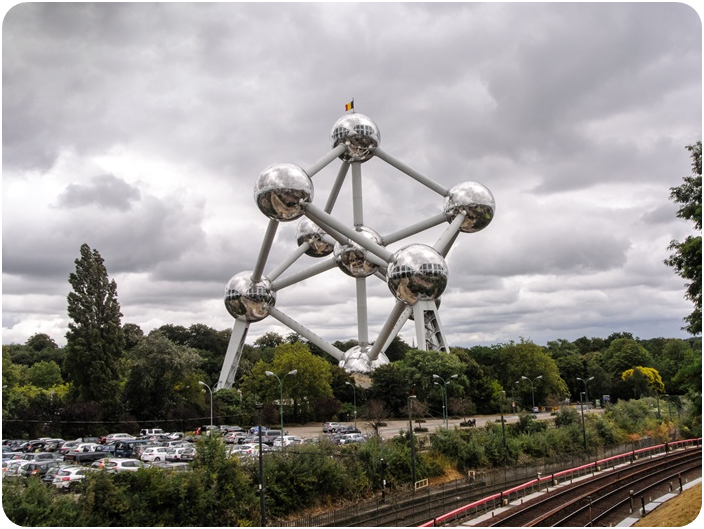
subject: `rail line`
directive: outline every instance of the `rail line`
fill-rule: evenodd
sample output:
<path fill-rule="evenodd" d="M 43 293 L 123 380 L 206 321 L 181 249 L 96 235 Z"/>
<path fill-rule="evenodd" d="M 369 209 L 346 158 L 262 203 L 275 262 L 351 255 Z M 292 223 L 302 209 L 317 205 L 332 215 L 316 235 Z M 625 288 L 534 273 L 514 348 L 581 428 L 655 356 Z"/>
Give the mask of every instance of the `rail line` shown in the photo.
<path fill-rule="evenodd" d="M 680 482 L 681 477 L 691 471 L 701 473 L 701 438 L 659 445 L 619 455 L 546 476 L 539 476 L 535 479 L 463 506 L 450 512 L 434 517 L 421 527 L 455 525 L 490 511 L 495 514 L 491 518 L 471 525 L 480 526 L 579 526 L 614 523 L 623 519 L 634 506 L 634 502 L 646 495 L 656 486 L 670 487 L 673 482 Z M 527 496 L 539 491 L 547 493 L 525 501 Z"/>

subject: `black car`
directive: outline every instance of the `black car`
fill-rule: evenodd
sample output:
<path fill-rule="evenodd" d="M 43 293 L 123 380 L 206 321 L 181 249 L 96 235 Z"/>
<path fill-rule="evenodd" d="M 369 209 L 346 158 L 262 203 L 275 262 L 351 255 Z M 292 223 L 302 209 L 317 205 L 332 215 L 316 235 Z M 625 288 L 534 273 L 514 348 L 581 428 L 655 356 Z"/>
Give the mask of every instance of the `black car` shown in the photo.
<path fill-rule="evenodd" d="M 22 466 L 19 475 L 26 477 L 35 476 L 39 477 L 43 477 L 50 469 L 54 469 L 58 470 L 59 466 L 60 466 L 58 462 L 54 461 L 32 461 Z"/>

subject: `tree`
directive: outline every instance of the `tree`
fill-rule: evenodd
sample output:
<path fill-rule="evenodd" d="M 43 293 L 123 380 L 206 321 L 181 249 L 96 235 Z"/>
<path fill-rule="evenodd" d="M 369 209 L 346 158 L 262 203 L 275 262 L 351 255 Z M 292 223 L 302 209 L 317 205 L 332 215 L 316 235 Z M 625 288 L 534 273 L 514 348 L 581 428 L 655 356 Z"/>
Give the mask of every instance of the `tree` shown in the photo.
<path fill-rule="evenodd" d="M 688 236 L 683 242 L 673 240 L 667 248 L 675 252 L 664 261 L 666 265 L 673 267 L 678 275 L 688 281 L 685 297 L 694 303 L 694 311 L 684 319 L 688 324 L 683 328 L 693 335 L 701 334 L 702 328 L 702 316 L 701 312 L 702 294 L 702 240 L 701 236 L 702 218 L 702 145 L 701 140 L 695 144 L 685 147 L 690 151 L 692 160 L 692 176 L 684 177 L 684 183 L 677 187 L 671 188 L 670 199 L 683 206 L 678 210 L 677 216 L 694 222 L 694 228 L 700 234 Z"/>
<path fill-rule="evenodd" d="M 59 349 L 55 341 L 45 333 L 37 333 L 32 336 L 26 341 L 26 345 L 31 348 L 35 351 L 41 351 L 45 349 Z"/>
<path fill-rule="evenodd" d="M 124 341 L 121 325 L 121 316 L 120 307 L 117 297 L 117 287 L 114 280 L 110 280 L 103 260 L 99 252 L 90 248 L 87 244 L 83 244 L 80 249 L 81 258 L 75 261 L 76 271 L 69 275 L 69 282 L 74 290 L 68 296 L 68 315 L 73 321 L 68 325 L 66 352 L 64 368 L 69 382 L 73 384 L 80 401 L 93 401 L 103 403 L 105 408 L 111 410 L 119 398 L 119 368 Z"/>
<path fill-rule="evenodd" d="M 637 366 L 623 372 L 621 376 L 622 380 L 630 385 L 633 391 L 634 397 L 638 398 L 653 392 L 657 394 L 664 394 L 664 385 L 660 375 L 656 369 L 641 366 Z"/>
<path fill-rule="evenodd" d="M 127 409 L 140 419 L 166 419 L 172 410 L 185 403 L 203 399 L 195 372 L 201 360 L 199 356 L 194 350 L 182 345 L 175 344 L 160 332 L 154 331 L 142 340 L 130 353 L 131 366 L 124 389 L 124 397 Z"/>

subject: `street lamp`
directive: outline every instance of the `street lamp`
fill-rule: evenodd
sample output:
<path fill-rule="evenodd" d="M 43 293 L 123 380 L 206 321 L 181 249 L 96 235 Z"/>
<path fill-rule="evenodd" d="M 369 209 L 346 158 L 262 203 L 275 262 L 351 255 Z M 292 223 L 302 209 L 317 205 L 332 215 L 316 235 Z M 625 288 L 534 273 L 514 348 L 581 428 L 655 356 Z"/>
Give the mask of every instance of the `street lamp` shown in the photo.
<path fill-rule="evenodd" d="M 500 406 L 501 420 L 502 434 L 503 444 L 505 456 L 506 456 L 507 452 L 506 440 L 505 433 L 504 416 L 503 411 L 503 402 L 500 398 Z M 506 398 L 506 393 L 503 389 L 498 393 L 503 394 L 503 399 L 505 402 Z"/>
<path fill-rule="evenodd" d="M 532 406 L 533 410 L 535 409 L 534 388 L 534 381 L 537 381 L 538 379 L 542 379 L 543 375 L 538 375 L 535 379 L 531 379 L 525 376 L 522 376 L 521 378 L 529 381 L 531 385 L 532 397 Z"/>
<path fill-rule="evenodd" d="M 435 385 L 441 386 L 443 398 L 443 417 L 445 424 L 446 429 L 450 428 L 449 427 L 448 420 L 449 418 L 447 402 L 447 386 L 452 379 L 456 379 L 459 374 L 455 374 L 449 377 L 447 381 L 438 375 L 433 373 L 433 378 L 436 379 L 441 380 L 443 384 L 442 385 L 437 382 L 434 382 Z"/>
<path fill-rule="evenodd" d="M 262 434 L 262 425 L 261 423 L 263 403 L 256 403 L 256 407 L 258 411 L 258 429 L 259 451 L 259 476 L 260 484 L 259 482 L 260 494 L 260 514 L 262 527 L 266 526 L 265 494 L 264 482 L 263 465 Z"/>
<path fill-rule="evenodd" d="M 576 380 L 582 381 L 584 383 L 585 387 L 585 399 L 587 403 L 587 410 L 589 409 L 589 405 L 588 390 L 587 383 L 595 378 L 592 376 L 585 380 L 579 377 L 576 377 Z"/>
<path fill-rule="evenodd" d="M 580 406 L 582 419 L 583 433 L 583 443 L 585 451 L 587 450 L 586 429 L 585 424 L 584 413 L 582 396 L 586 394 L 585 392 L 580 392 Z"/>
<path fill-rule="evenodd" d="M 298 371 L 295 369 L 290 371 L 285 375 L 281 378 L 271 371 L 267 371 L 264 373 L 268 376 L 274 376 L 278 380 L 280 387 L 280 417 L 281 429 L 280 428 L 281 436 L 282 451 L 285 445 L 283 435 L 284 437 L 284 430 L 283 407 L 283 382 L 287 375 L 295 375 Z"/>
<path fill-rule="evenodd" d="M 415 399 L 417 397 L 414 395 L 409 395 L 407 400 L 408 404 L 409 416 L 409 429 L 411 445 L 412 469 L 412 478 L 414 490 L 415 490 L 416 476 L 415 451 L 414 438 L 412 422 L 412 403 L 411 399 Z"/>
<path fill-rule="evenodd" d="M 211 429 L 213 426 L 213 394 L 211 389 L 208 385 L 201 381 L 199 381 L 199 384 L 205 386 L 208 390 L 210 394 L 210 423 Z"/>
<path fill-rule="evenodd" d="M 356 419 L 357 415 L 356 404 L 356 388 L 354 384 L 353 384 L 346 380 L 345 384 L 351 386 L 353 390 L 354 408 L 354 424 L 355 428 L 357 428 L 357 424 Z"/>

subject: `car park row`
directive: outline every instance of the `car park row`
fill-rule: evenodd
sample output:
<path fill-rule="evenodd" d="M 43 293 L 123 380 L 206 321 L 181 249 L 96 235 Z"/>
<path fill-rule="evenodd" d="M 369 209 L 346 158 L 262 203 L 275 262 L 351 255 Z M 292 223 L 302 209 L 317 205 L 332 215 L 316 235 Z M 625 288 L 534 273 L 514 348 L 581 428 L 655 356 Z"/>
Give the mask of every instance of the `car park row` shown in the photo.
<path fill-rule="evenodd" d="M 195 442 L 199 436 L 186 436 L 183 432 L 166 433 L 159 429 L 142 430 L 140 437 L 118 432 L 99 438 L 89 437 L 66 441 L 62 439 L 46 438 L 28 441 L 16 440 L 2 440 L 2 478 L 11 478 L 36 476 L 60 489 L 70 489 L 91 472 L 98 470 L 112 472 L 135 471 L 141 468 L 156 467 L 178 470 L 189 470 L 189 464 L 196 456 Z M 335 423 L 326 423 L 321 437 L 305 438 L 262 427 L 262 454 L 324 439 L 339 445 L 366 441 L 366 437 L 356 428 Z M 259 427 L 253 427 L 248 430 L 235 426 L 212 427 L 202 427 L 196 431 L 201 435 L 222 434 L 228 454 L 244 459 L 259 456 Z"/>

